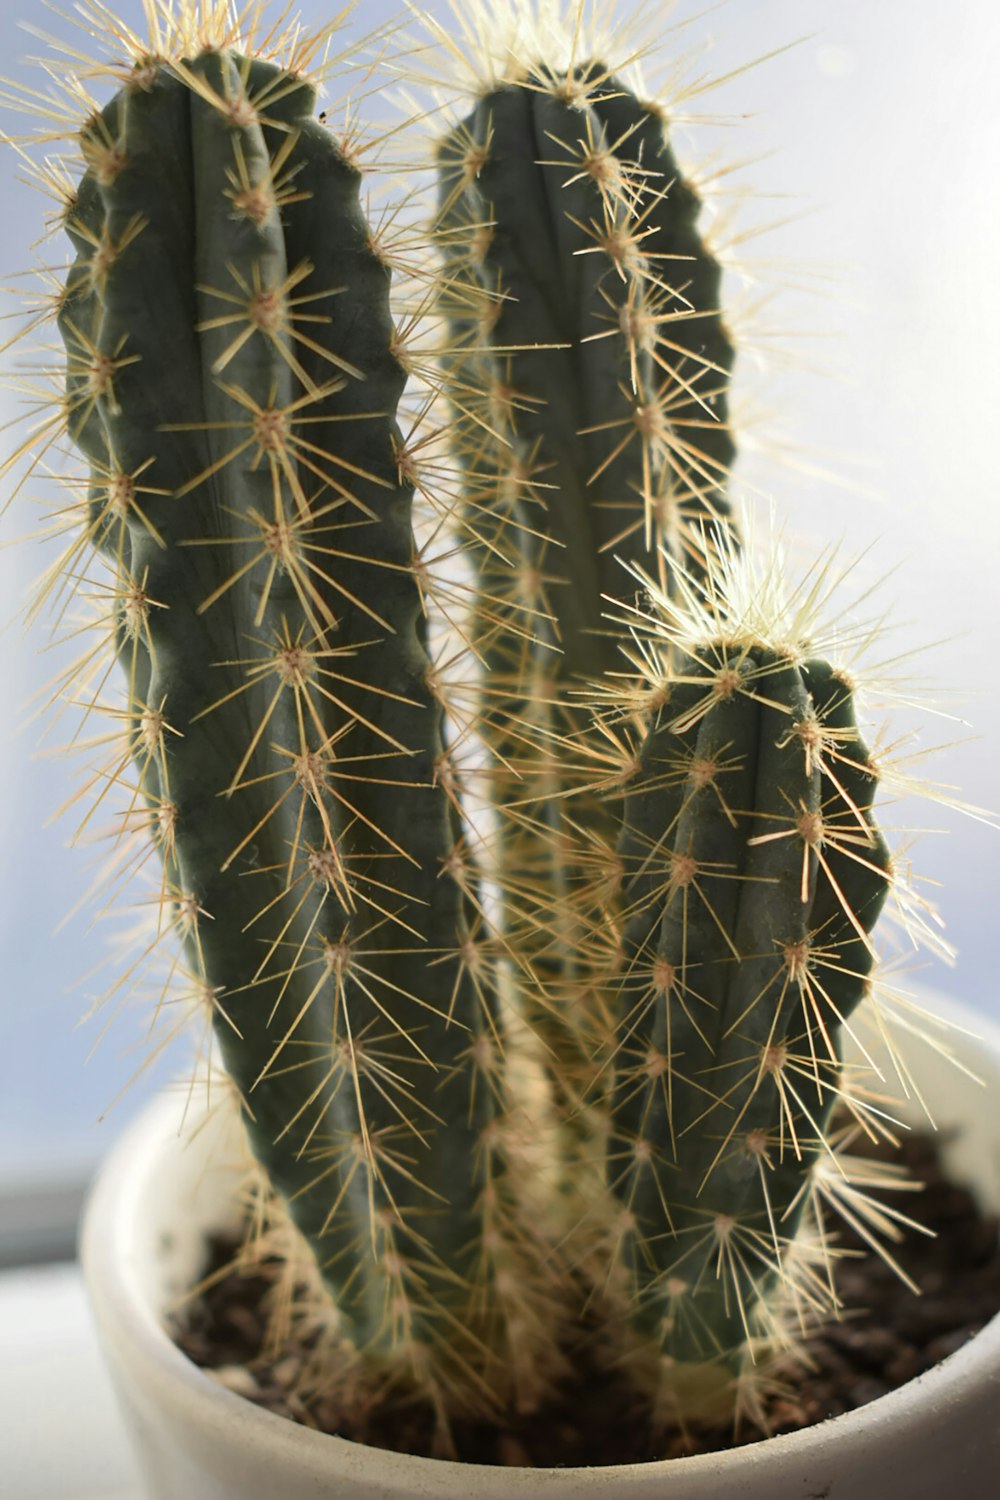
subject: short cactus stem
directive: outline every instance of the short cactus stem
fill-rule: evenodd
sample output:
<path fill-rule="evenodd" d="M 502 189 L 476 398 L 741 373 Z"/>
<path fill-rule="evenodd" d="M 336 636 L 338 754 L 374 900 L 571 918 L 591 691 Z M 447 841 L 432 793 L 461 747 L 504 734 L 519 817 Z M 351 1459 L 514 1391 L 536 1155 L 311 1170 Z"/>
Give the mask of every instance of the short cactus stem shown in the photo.
<path fill-rule="evenodd" d="M 788 1265 L 811 1166 L 831 1145 L 830 1119 L 841 1094 L 840 1030 L 864 995 L 875 953 L 870 935 L 892 880 L 888 850 L 871 814 L 877 779 L 856 723 L 848 680 L 792 642 L 780 646 L 748 629 L 692 643 L 664 669 L 669 687 L 648 723 L 639 770 L 626 796 L 621 844 L 625 956 L 618 989 L 609 1184 L 629 1220 L 619 1242 L 638 1331 L 661 1347 L 658 1398 L 690 1420 L 705 1418 L 773 1333 L 774 1305 L 793 1278 Z"/>

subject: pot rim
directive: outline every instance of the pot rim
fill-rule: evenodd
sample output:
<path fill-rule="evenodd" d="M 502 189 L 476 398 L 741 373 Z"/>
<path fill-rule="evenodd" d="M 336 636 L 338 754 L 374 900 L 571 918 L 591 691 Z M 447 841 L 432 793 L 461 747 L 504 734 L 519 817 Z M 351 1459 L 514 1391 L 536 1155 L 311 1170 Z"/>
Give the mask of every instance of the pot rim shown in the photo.
<path fill-rule="evenodd" d="M 311 1459 L 317 1470 L 382 1484 L 386 1496 L 431 1495 L 466 1500 L 478 1481 L 502 1482 L 510 1496 L 530 1497 L 544 1486 L 549 1496 L 593 1492 L 596 1481 L 627 1497 L 665 1468 L 719 1479 L 736 1478 L 750 1466 L 760 1479 L 773 1464 L 777 1475 L 793 1449 L 797 1463 L 819 1462 L 829 1446 L 857 1448 L 878 1441 L 878 1431 L 890 1423 L 898 1440 L 940 1419 L 941 1408 L 954 1406 L 983 1381 L 1000 1382 L 1000 1314 L 944 1361 L 894 1390 L 858 1408 L 799 1430 L 726 1450 L 664 1460 L 592 1467 L 510 1468 L 409 1455 L 318 1432 L 258 1406 L 224 1387 L 180 1352 L 144 1294 L 132 1230 L 150 1167 L 178 1138 L 179 1095 L 170 1092 L 156 1097 L 113 1147 L 89 1196 L 82 1221 L 80 1254 L 90 1299 L 113 1340 L 126 1339 L 132 1348 L 131 1369 L 149 1374 L 159 1393 L 166 1389 L 175 1415 L 221 1433 L 240 1427 L 240 1445 L 287 1453 L 300 1465 Z M 1000 1064 L 1000 1024 L 962 1004 L 935 996 L 935 1012 L 968 1034 Z"/>

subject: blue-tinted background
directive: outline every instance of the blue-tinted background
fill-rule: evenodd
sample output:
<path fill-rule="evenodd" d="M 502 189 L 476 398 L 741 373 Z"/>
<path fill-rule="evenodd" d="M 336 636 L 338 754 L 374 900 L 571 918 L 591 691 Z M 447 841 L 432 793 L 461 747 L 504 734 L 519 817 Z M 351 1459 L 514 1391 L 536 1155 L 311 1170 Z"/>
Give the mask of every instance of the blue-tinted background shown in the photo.
<path fill-rule="evenodd" d="M 922 743 L 954 742 L 927 770 L 977 803 L 1000 807 L 995 775 L 1000 737 L 996 623 L 1000 558 L 997 407 L 1000 390 L 1000 127 L 994 63 L 1000 52 L 1000 10 L 987 0 L 732 0 L 720 7 L 678 5 L 671 19 L 698 17 L 676 40 L 677 50 L 709 49 L 693 67 L 697 75 L 723 74 L 799 38 L 797 46 L 689 101 L 681 130 L 689 157 L 751 164 L 721 181 L 737 232 L 759 222 L 776 226 L 742 245 L 744 276 L 730 279 L 729 305 L 757 305 L 758 335 L 739 361 L 738 390 L 744 405 L 768 407 L 770 416 L 745 447 L 740 482 L 768 496 L 799 542 L 843 541 L 852 554 L 875 543 L 858 576 L 870 580 L 896 567 L 880 598 L 903 628 L 884 653 L 944 641 L 915 659 L 912 676 L 937 685 L 940 707 L 973 722 L 979 738 L 948 718 L 934 723 Z M 0 637 L 0 776 L 0 1181 L 38 1174 L 57 1176 L 89 1163 L 140 1100 L 145 1080 L 96 1124 L 138 1062 L 147 1019 L 139 1012 L 119 1018 L 91 1057 L 102 1022 L 76 1023 L 107 978 L 83 978 L 106 954 L 106 925 L 78 917 L 54 931 L 86 887 L 94 851 L 65 849 L 71 822 L 43 826 L 73 785 L 66 761 L 32 757 L 38 729 L 19 730 L 27 698 L 56 669 L 14 623 Z M 994 976 L 1000 836 L 979 823 L 907 803 L 886 812 L 886 822 L 948 830 L 923 839 L 914 856 L 962 954 L 945 984 L 984 1011 L 1000 1011 Z M 43 203 L 22 181 L 15 154 L 0 153 L 0 278 L 11 288 L 39 232 Z M 17 22 L 71 34 L 38 0 L 8 0 L 0 17 L 0 48 L 8 75 L 29 77 L 17 60 L 42 48 Z M 5 620 L 45 561 L 36 545 L 0 552 L 0 599 Z M 40 506 L 16 505 L 4 525 L 7 539 L 38 524 Z M 391 14 L 391 7 L 368 3 L 362 12 L 365 30 Z M 329 7 L 305 2 L 306 21 L 326 22 Z M 18 408 L 16 391 L 0 395 L 4 421 Z M 138 27 L 142 8 L 133 0 L 120 11 Z M 1 293 L 5 314 L 17 306 L 10 290 Z M 923 977 L 942 980 L 933 963 Z"/>

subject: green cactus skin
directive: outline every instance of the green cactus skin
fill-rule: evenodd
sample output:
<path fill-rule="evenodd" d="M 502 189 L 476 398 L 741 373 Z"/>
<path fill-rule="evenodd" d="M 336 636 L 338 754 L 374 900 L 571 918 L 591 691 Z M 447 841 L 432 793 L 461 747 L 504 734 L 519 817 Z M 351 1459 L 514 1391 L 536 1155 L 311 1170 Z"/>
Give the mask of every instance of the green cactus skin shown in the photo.
<path fill-rule="evenodd" d="M 404 376 L 391 350 L 388 277 L 358 206 L 359 174 L 313 117 L 313 90 L 269 62 L 211 49 L 123 89 L 81 136 L 88 167 L 66 221 L 77 252 L 58 314 L 67 352 L 69 433 L 91 462 L 90 539 L 116 569 L 119 653 L 128 674 L 133 746 L 193 979 L 212 999 L 219 1050 L 240 1095 L 253 1149 L 308 1240 L 335 1298 L 346 1334 L 374 1355 L 434 1341 L 476 1280 L 477 1242 L 487 1165 L 480 1137 L 496 1112 L 496 1090 L 473 1084 L 477 1056 L 497 1032 L 492 992 L 461 959 L 470 916 L 458 829 L 439 787 L 442 713 L 432 691 L 410 520 L 412 487 L 400 474 L 401 442 L 394 415 Z"/>
<path fill-rule="evenodd" d="M 686 1421 L 732 1406 L 734 1381 L 757 1338 L 804 1203 L 803 1182 L 824 1145 L 838 1092 L 840 1027 L 864 995 L 873 960 L 869 934 L 883 903 L 891 875 L 888 851 L 871 818 L 876 776 L 856 726 L 850 682 L 823 661 L 776 652 L 759 642 L 718 642 L 676 662 L 669 699 L 653 714 L 641 752 L 641 768 L 627 798 L 620 850 L 623 865 L 624 955 L 620 979 L 610 1179 L 622 1211 L 621 1232 L 638 1326 L 666 1355 L 667 1399 Z"/>

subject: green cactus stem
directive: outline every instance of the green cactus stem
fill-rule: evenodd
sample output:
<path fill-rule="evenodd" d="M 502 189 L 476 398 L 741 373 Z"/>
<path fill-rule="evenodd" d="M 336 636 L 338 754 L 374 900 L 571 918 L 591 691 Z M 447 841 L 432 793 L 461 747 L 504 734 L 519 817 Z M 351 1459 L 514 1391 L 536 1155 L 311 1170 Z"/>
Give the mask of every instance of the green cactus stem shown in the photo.
<path fill-rule="evenodd" d="M 828 1145 L 830 1117 L 840 1095 L 840 1029 L 865 994 L 874 954 L 870 934 L 891 880 L 888 850 L 871 817 L 876 776 L 855 722 L 851 684 L 826 662 L 749 638 L 720 638 L 674 662 L 666 700 L 652 715 L 641 751 L 641 767 L 627 797 L 622 837 L 624 952 L 619 984 L 610 1180 L 622 1214 L 619 1225 L 637 1327 L 662 1350 L 660 1400 L 686 1421 L 732 1410 L 736 1381 L 756 1345 L 766 1343 L 776 1293 L 793 1275 L 785 1265 L 804 1204 L 808 1169 Z"/>
<path fill-rule="evenodd" d="M 602 1016 L 592 977 L 605 960 L 597 916 L 615 837 L 615 809 L 605 796 L 575 797 L 567 824 L 566 789 L 593 771 L 582 745 L 587 718 L 572 694 L 605 672 L 620 670 L 619 642 L 606 614 L 629 584 L 621 564 L 663 556 L 696 569 L 717 528 L 732 533 L 726 487 L 733 454 L 726 390 L 733 352 L 717 305 L 721 270 L 695 227 L 701 202 L 679 170 L 660 115 L 596 61 L 560 72 L 539 61 L 521 77 L 489 90 L 438 147 L 439 193 L 436 233 L 444 264 L 441 304 L 448 326 L 446 365 L 455 416 L 451 441 L 465 469 L 463 504 L 479 598 L 469 629 L 485 669 L 482 734 L 490 754 L 489 795 L 499 811 L 491 874 L 512 897 L 505 920 L 508 947 L 529 970 L 521 1004 L 543 1046 L 568 1117 L 583 1125 Z"/>
<path fill-rule="evenodd" d="M 459 826 L 438 784 L 444 751 L 419 589 L 413 572 L 412 487 L 401 471 L 401 440 L 394 414 L 405 377 L 392 351 L 388 272 L 358 205 L 360 174 L 314 115 L 314 92 L 299 76 L 263 59 L 212 48 L 169 64 L 147 62 L 80 135 L 87 169 L 65 219 L 77 253 L 58 311 L 68 362 L 66 402 L 70 435 L 91 463 L 88 535 L 115 572 L 118 652 L 126 670 L 133 753 L 165 866 L 169 910 L 196 985 L 212 1005 L 220 1054 L 237 1088 L 254 1150 L 309 1243 L 335 1299 L 344 1332 L 374 1357 L 463 1342 L 451 1325 L 482 1289 L 482 1196 L 500 1157 L 481 1143 L 503 1093 L 485 1077 L 499 1039 L 491 978 L 475 968 L 471 897 Z"/>

